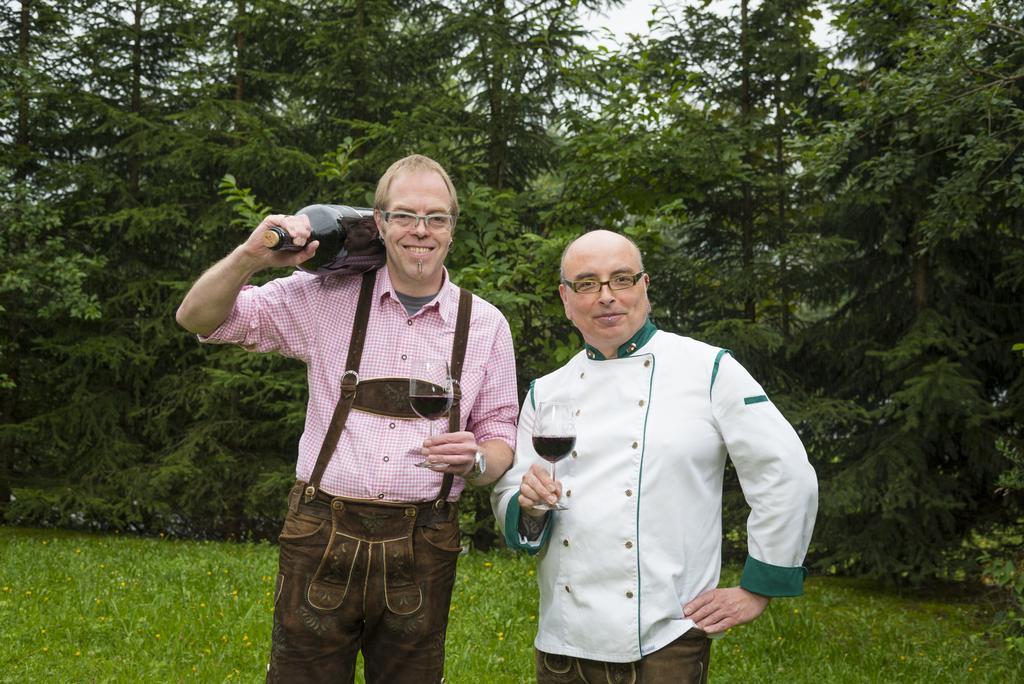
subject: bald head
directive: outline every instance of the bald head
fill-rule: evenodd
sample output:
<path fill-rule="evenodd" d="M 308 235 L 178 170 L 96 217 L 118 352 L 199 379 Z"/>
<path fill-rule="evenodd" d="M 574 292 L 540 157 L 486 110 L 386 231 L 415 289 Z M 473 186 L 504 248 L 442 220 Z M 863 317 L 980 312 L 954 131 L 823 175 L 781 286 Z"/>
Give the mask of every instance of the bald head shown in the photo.
<path fill-rule="evenodd" d="M 578 275 L 567 275 L 566 270 L 567 261 L 576 261 L 577 251 L 580 256 L 592 253 L 599 254 L 613 252 L 626 248 L 635 260 L 636 271 L 643 271 L 642 255 L 636 243 L 624 235 L 606 230 L 595 230 L 581 235 L 568 244 L 563 251 L 560 263 L 560 279 L 576 279 Z"/>

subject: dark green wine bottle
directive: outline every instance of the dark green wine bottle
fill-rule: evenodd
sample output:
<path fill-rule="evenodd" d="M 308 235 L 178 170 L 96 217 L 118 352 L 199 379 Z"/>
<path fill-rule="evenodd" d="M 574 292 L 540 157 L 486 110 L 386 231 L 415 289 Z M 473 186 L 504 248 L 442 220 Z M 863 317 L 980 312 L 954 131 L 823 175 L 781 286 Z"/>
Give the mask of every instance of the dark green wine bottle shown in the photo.
<path fill-rule="evenodd" d="M 319 241 L 316 253 L 308 260 L 298 265 L 299 268 L 316 275 L 346 275 L 359 274 L 382 266 L 385 261 L 385 249 L 374 220 L 372 209 L 339 205 L 315 204 L 303 208 L 296 214 L 308 216 L 311 228 L 310 242 Z M 305 247 L 294 244 L 287 231 L 279 227 L 272 227 L 264 232 L 263 239 L 265 246 L 272 250 L 300 251 Z"/>

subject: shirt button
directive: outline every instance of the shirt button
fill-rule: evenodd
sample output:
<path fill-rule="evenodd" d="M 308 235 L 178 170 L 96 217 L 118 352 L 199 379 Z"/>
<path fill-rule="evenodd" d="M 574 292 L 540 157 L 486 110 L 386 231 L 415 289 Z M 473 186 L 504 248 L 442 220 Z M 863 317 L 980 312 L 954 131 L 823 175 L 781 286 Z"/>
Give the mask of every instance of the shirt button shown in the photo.
<path fill-rule="evenodd" d="M 626 541 L 625 543 L 625 547 L 628 549 L 630 549 L 633 547 L 633 543 L 630 541 Z"/>
<path fill-rule="evenodd" d="M 379 493 L 377 497 L 378 499 L 382 499 L 384 498 L 384 494 L 383 493 Z"/>
<path fill-rule="evenodd" d="M 407 325 L 411 326 L 413 325 L 413 321 L 410 319 L 408 320 L 407 321 Z"/>
<path fill-rule="evenodd" d="M 625 492 L 625 494 L 627 497 L 631 497 L 633 493 L 631 489 L 627 489 Z"/>
<path fill-rule="evenodd" d="M 396 424 L 393 422 L 392 421 L 389 425 L 389 427 L 390 429 L 394 429 Z"/>
<path fill-rule="evenodd" d="M 631 599 L 634 595 L 632 591 L 627 591 L 626 593 L 626 597 Z"/>
<path fill-rule="evenodd" d="M 651 365 L 651 361 L 649 359 L 644 361 L 644 367 L 648 367 Z"/>
<path fill-rule="evenodd" d="M 388 462 L 389 461 L 389 457 L 388 456 L 384 456 L 383 459 L 384 462 Z"/>
<path fill-rule="evenodd" d="M 568 547 L 569 546 L 569 542 L 568 539 L 563 539 L 563 545 L 564 547 Z"/>
<path fill-rule="evenodd" d="M 632 444 L 632 448 L 634 449 L 638 448 L 638 442 L 634 441 Z"/>
<path fill-rule="evenodd" d="M 401 357 L 402 360 L 407 360 L 407 356 L 406 354 L 402 354 Z"/>
<path fill-rule="evenodd" d="M 645 400 L 640 400 L 639 402 L 639 406 L 642 407 L 645 405 Z"/>

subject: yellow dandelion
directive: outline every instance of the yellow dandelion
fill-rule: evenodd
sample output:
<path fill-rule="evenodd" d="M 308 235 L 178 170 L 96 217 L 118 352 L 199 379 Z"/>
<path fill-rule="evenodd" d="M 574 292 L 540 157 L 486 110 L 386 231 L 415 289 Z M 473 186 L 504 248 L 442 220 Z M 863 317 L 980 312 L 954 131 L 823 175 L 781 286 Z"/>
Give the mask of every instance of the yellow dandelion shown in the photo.
<path fill-rule="evenodd" d="M 484 562 L 483 565 L 486 568 L 488 568 L 492 567 L 492 563 L 490 562 Z"/>
<path fill-rule="evenodd" d="M 45 647 L 42 647 L 41 651 L 45 653 L 49 651 L 49 649 L 47 646 L 43 646 Z"/>
<path fill-rule="evenodd" d="M 80 651 L 76 651 L 74 654 L 76 657 L 81 655 L 81 653 Z"/>
<path fill-rule="evenodd" d="M 161 637 L 162 636 L 158 633 L 155 633 L 155 637 L 156 639 L 160 639 Z"/>

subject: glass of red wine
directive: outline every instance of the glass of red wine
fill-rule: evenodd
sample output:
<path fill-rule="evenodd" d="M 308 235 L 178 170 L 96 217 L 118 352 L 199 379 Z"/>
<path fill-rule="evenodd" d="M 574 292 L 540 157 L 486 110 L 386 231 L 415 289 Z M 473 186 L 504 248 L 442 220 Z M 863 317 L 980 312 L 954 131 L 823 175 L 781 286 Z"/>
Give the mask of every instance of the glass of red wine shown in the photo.
<path fill-rule="evenodd" d="M 575 445 L 576 435 L 572 408 L 569 404 L 553 402 L 539 402 L 536 408 L 532 434 L 532 443 L 536 453 L 551 464 L 551 479 L 556 480 L 556 463 L 570 453 Z M 533 507 L 539 510 L 567 510 L 568 506 L 558 501 L 554 504 L 541 503 Z"/>
<path fill-rule="evenodd" d="M 419 416 L 428 421 L 429 436 L 433 436 L 432 425 L 433 421 L 446 415 L 450 409 L 453 402 L 453 385 L 448 362 L 442 359 L 421 359 L 413 362 L 409 381 L 409 400 L 412 410 Z M 445 464 L 433 464 L 426 460 L 415 464 L 420 467 L 435 468 L 443 468 Z"/>

